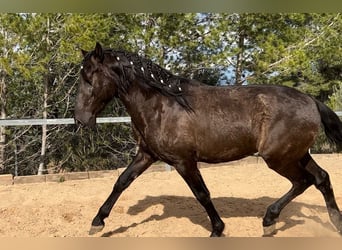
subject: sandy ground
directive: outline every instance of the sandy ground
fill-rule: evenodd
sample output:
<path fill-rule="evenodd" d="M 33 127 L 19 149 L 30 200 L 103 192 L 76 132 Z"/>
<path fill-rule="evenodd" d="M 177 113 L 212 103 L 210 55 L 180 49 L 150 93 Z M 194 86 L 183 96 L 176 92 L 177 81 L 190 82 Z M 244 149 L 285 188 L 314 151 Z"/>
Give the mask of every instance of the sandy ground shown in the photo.
<path fill-rule="evenodd" d="M 15 237 L 63 237 L 88 236 L 88 232 L 92 218 L 112 190 L 113 184 L 118 176 L 60 183 L 27 184 L 8 186 L 0 186 L 0 236 Z M 195 199 L 189 189 L 176 171 L 144 173 L 123 193 L 106 222 L 106 226 L 103 231 L 93 236 L 116 237 L 206 237 L 210 235 L 211 226 L 205 211 Z M 256 164 L 239 163 L 201 168 L 201 172 L 211 193 L 213 201 L 226 226 L 223 236 L 238 237 L 259 237 L 263 235 L 262 218 L 268 205 L 272 203 L 290 189 L 291 185 L 287 180 L 270 170 L 261 160 Z M 290 203 L 283 211 L 276 226 L 277 232 L 274 237 L 339 237 L 329 220 L 323 198 L 315 188 L 311 187 L 303 194 Z M 342 155 L 314 155 L 315 160 L 325 169 L 329 172 L 338 204 L 342 207 Z"/>

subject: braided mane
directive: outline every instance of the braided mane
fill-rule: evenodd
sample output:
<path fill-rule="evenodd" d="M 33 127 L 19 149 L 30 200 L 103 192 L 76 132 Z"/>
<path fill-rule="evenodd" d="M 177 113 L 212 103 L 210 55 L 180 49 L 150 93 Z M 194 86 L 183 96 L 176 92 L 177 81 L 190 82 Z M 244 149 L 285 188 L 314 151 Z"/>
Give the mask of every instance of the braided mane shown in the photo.
<path fill-rule="evenodd" d="M 130 84 L 134 79 L 139 79 L 139 83 L 157 90 L 157 91 L 163 95 L 175 98 L 176 101 L 184 108 L 188 111 L 192 110 L 188 102 L 185 97 L 185 94 L 183 89 L 183 85 L 188 83 L 190 80 L 174 75 L 169 71 L 154 63 L 150 60 L 146 58 L 141 57 L 137 54 L 121 50 L 104 49 L 104 54 L 108 55 L 119 64 L 119 70 L 116 68 L 115 72 L 120 75 L 121 81 L 121 86 L 117 86 L 126 92 Z"/>

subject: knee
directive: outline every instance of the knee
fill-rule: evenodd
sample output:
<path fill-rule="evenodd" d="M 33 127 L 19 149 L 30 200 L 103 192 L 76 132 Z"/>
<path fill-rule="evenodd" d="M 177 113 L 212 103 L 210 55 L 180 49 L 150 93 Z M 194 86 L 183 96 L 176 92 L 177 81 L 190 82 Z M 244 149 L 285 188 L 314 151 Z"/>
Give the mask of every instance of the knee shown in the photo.
<path fill-rule="evenodd" d="M 327 172 L 322 170 L 319 174 L 315 176 L 315 187 L 322 192 L 325 192 L 331 189 L 331 185 L 330 178 Z"/>
<path fill-rule="evenodd" d="M 114 190 L 118 192 L 121 192 L 127 188 L 130 184 L 137 176 L 137 175 L 128 176 L 122 175 L 124 176 L 120 176 L 114 186 Z"/>
<path fill-rule="evenodd" d="M 118 192 L 122 192 L 124 189 L 125 183 L 119 178 L 115 184 L 113 188 L 114 191 Z"/>
<path fill-rule="evenodd" d="M 317 187 L 321 186 L 321 185 L 326 183 L 330 183 L 330 179 L 328 173 L 326 171 L 322 170 L 315 176 L 315 186 Z"/>
<path fill-rule="evenodd" d="M 317 189 L 318 187 L 329 185 L 330 187 L 330 180 L 329 175 L 325 170 L 321 168 L 313 161 L 310 162 L 310 163 L 305 166 L 305 170 L 313 177 L 313 182 Z"/>

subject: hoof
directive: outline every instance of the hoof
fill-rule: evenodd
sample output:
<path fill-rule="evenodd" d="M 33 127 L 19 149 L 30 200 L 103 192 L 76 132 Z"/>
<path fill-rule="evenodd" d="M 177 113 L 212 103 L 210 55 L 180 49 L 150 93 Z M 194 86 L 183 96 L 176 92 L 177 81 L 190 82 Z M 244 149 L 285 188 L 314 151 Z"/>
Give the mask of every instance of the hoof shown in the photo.
<path fill-rule="evenodd" d="M 265 237 L 274 235 L 276 232 L 276 224 L 276 223 L 269 226 L 265 227 L 264 225 L 263 229 L 264 233 L 263 236 Z"/>
<path fill-rule="evenodd" d="M 214 227 L 212 232 L 210 236 L 211 237 L 221 237 L 223 231 L 225 227 L 225 225 L 221 219 L 218 223 L 215 223 L 215 227 Z"/>
<path fill-rule="evenodd" d="M 336 212 L 334 211 L 329 213 L 330 219 L 332 223 L 335 227 L 337 231 L 341 236 L 342 234 L 342 214 L 340 212 Z"/>
<path fill-rule="evenodd" d="M 211 233 L 210 237 L 221 237 L 222 233 L 218 233 L 212 232 L 214 233 Z"/>
<path fill-rule="evenodd" d="M 337 232 L 342 236 L 342 224 L 337 228 Z"/>
<path fill-rule="evenodd" d="M 102 226 L 91 226 L 90 230 L 89 231 L 89 235 L 93 235 L 103 230 L 104 226 L 105 225 L 100 225 Z"/>

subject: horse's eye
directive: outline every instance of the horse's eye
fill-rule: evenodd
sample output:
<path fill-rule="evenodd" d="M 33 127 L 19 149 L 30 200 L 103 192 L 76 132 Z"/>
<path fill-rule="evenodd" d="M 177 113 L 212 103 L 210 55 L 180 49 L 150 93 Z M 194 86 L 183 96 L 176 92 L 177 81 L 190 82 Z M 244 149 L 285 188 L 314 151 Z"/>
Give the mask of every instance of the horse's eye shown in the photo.
<path fill-rule="evenodd" d="M 85 72 L 83 68 L 81 70 L 81 75 L 84 81 L 88 84 L 92 86 L 92 83 L 89 79 L 89 78 Z"/>

